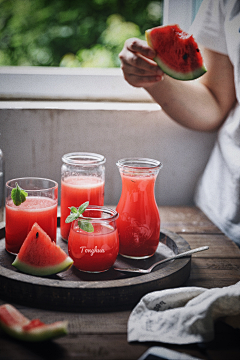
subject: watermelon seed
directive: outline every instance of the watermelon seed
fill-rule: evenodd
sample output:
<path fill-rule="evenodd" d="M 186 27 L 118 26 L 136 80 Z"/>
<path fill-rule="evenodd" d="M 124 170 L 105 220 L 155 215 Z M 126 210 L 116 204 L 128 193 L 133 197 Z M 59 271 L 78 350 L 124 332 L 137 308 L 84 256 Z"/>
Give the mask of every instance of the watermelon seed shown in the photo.
<path fill-rule="evenodd" d="M 187 60 L 188 56 L 187 52 L 186 54 L 185 52 L 183 56 L 182 55 L 183 60 Z"/>
<path fill-rule="evenodd" d="M 196 51 L 199 52 L 200 51 L 197 47 Z"/>
<path fill-rule="evenodd" d="M 36 240 L 38 238 L 39 234 L 37 231 L 36 236 Z"/>

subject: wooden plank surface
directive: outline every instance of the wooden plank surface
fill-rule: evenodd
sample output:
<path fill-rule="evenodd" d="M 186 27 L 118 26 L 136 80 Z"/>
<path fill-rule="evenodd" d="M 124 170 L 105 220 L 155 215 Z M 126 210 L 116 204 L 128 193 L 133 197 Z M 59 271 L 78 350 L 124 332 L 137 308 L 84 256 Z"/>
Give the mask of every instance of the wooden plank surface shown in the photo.
<path fill-rule="evenodd" d="M 201 234 L 201 236 L 198 234 L 181 234 L 187 241 L 192 248 L 208 245 L 209 249 L 206 251 L 199 253 L 193 255 L 193 258 L 197 257 L 210 258 L 218 258 L 216 259 L 225 258 L 231 259 L 234 258 L 240 258 L 240 251 L 237 245 L 224 235 L 218 234 L 212 234 L 211 236 L 208 234 Z"/>
<path fill-rule="evenodd" d="M 173 207 L 163 206 L 159 208 L 160 216 L 161 220 L 161 224 L 164 228 L 168 229 L 177 233 L 209 233 L 220 234 L 222 233 L 206 216 L 203 212 L 196 207 L 183 207 L 185 206 Z"/>
<path fill-rule="evenodd" d="M 45 344 L 26 344 L 12 339 L 0 332 L 0 360 L 43 360 L 47 359 L 68 360 L 76 359 L 93 360 L 136 360 L 151 346 L 161 346 L 189 354 L 205 360 L 240 360 L 240 346 L 239 342 L 240 330 L 236 330 L 221 322 L 215 324 L 215 338 L 212 342 L 198 345 L 194 344 L 180 346 L 157 343 L 127 343 L 127 323 L 131 310 L 102 312 L 80 312 L 76 313 L 39 309 L 23 305 L 15 305 L 26 316 L 31 319 L 38 317 L 44 322 L 49 323 L 58 320 L 69 319 L 69 335 L 55 340 L 46 346 Z M 240 249 L 224 235 L 196 208 L 186 207 L 182 208 L 160 207 L 162 226 L 183 236 L 192 248 L 209 244 L 209 250 L 192 255 L 190 278 L 182 286 L 200 286 L 208 288 L 228 286 L 240 281 Z M 5 303 L 1 299 L 0 304 Z"/>

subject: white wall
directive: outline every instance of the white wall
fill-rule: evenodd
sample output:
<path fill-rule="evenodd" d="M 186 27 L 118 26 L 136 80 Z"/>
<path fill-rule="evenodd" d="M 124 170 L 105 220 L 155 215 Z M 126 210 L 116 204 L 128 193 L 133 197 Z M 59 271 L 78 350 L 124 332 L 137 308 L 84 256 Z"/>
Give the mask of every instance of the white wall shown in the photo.
<path fill-rule="evenodd" d="M 56 180 L 60 184 L 61 158 L 64 153 L 78 151 L 96 152 L 104 155 L 107 159 L 106 168 L 105 204 L 117 204 L 121 191 L 121 182 L 119 173 L 115 164 L 118 159 L 133 156 L 147 157 L 160 160 L 163 164 L 163 168 L 159 173 L 156 184 L 156 198 L 158 205 L 193 205 L 193 194 L 197 179 L 205 165 L 212 147 L 216 134 L 195 132 L 184 128 L 176 124 L 164 114 L 156 104 L 150 103 L 145 104 L 135 103 L 117 103 L 59 102 L 21 102 L 1 101 L 0 106 L 0 147 L 4 152 L 6 163 L 6 179 L 24 176 L 37 176 L 50 178 Z"/>

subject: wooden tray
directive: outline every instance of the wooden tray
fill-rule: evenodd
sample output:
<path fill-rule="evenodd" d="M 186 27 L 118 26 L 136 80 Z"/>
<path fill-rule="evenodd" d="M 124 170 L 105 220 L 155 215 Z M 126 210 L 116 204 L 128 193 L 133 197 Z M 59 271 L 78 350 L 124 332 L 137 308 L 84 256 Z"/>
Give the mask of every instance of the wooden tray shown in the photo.
<path fill-rule="evenodd" d="M 121 272 L 117 271 L 112 268 L 106 272 L 98 274 L 90 274 L 79 271 L 73 266 L 68 270 L 59 274 L 47 277 L 38 277 L 25 274 L 19 272 L 11 265 L 15 257 L 5 250 L 5 230 L 3 227 L 0 231 L 0 297 L 2 300 L 40 308 L 51 309 L 66 311 L 76 311 L 87 310 L 91 311 L 125 309 L 134 307 L 142 296 L 149 292 L 169 288 L 177 287 L 183 284 L 188 278 L 190 274 L 191 264 L 191 257 L 188 257 L 169 262 L 156 267 L 150 274 L 139 275 Z M 158 260 L 191 249 L 187 241 L 175 233 L 162 229 L 157 253 L 152 257 L 144 260 L 136 260 L 126 259 L 119 255 L 114 265 L 120 267 L 138 267 L 147 268 L 154 262 Z M 57 244 L 67 252 L 67 243 L 62 240 L 58 228 Z"/>

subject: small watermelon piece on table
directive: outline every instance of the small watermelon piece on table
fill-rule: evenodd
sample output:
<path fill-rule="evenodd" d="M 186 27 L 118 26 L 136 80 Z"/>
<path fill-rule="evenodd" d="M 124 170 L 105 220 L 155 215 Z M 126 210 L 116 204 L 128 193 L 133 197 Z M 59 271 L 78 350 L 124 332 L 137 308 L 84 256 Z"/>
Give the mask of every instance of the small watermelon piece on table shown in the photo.
<path fill-rule="evenodd" d="M 30 320 L 20 313 L 16 308 L 9 304 L 5 304 L 0 307 L 0 328 L 9 335 L 19 340 L 35 342 L 44 341 L 59 337 L 68 334 L 68 321 L 58 321 L 50 324 L 46 324 L 42 322 L 38 319 Z"/>
<path fill-rule="evenodd" d="M 161 26 L 146 30 L 145 34 L 148 45 L 156 51 L 157 55 L 154 59 L 164 73 L 178 80 L 193 80 L 203 75 L 207 70 L 204 64 L 203 58 L 199 49 L 198 45 L 193 36 L 185 32 L 176 24 L 172 25 Z"/>
<path fill-rule="evenodd" d="M 23 243 L 17 256 L 12 264 L 14 266 L 19 270 L 23 272 L 31 275 L 40 276 L 46 276 L 56 274 L 60 272 L 65 271 L 72 266 L 73 260 L 54 242 L 51 239 L 45 231 L 35 222 Z"/>

